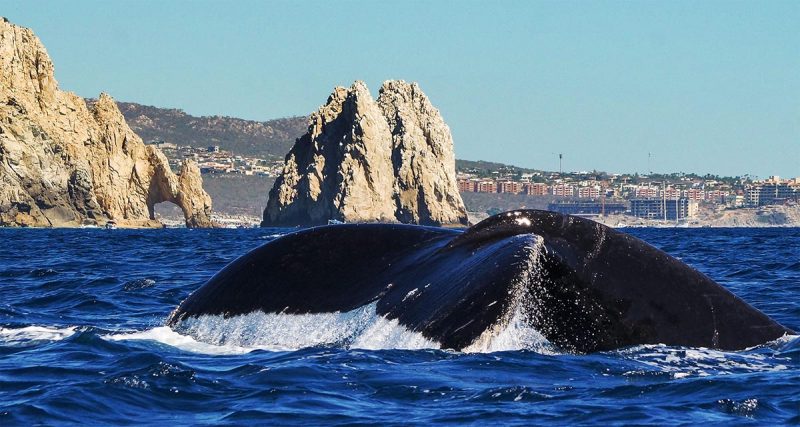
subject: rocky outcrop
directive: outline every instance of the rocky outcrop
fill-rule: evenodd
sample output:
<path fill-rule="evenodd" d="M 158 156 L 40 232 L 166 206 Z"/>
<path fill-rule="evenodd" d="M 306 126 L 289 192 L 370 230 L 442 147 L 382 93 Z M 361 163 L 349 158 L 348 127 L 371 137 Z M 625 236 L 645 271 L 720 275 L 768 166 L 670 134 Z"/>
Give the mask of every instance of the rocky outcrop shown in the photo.
<path fill-rule="evenodd" d="M 452 139 L 449 128 L 416 83 L 388 81 L 381 87 L 377 101 L 373 99 L 364 83 L 357 80 L 350 88 L 337 87 L 322 107 L 310 116 L 307 133 L 297 140 L 286 157 L 282 173 L 271 189 L 262 226 L 282 226 L 323 224 L 330 220 L 349 222 L 398 222 L 431 225 L 467 225 L 466 211 L 457 187 Z"/>
<path fill-rule="evenodd" d="M 120 226 L 135 227 L 159 226 L 153 215 L 154 204 L 169 201 L 180 206 L 185 215 L 187 226 L 198 227 L 210 226 L 211 199 L 203 190 L 198 166 L 191 161 L 184 164 L 179 177 L 170 170 L 166 157 L 156 148 L 145 144 L 127 125 L 114 100 L 104 93 L 90 106 L 80 97 L 58 89 L 51 60 L 40 41 L 31 30 L 13 25 L 3 18 L 0 22 L 0 186 L 0 226 L 76 226 L 84 224 L 103 224 L 113 220 Z"/>
<path fill-rule="evenodd" d="M 458 189 L 455 171 L 455 160 L 451 132 L 438 111 L 431 103 L 416 83 L 409 84 L 402 81 L 387 81 L 382 86 L 377 101 L 389 125 L 392 137 L 392 161 L 395 179 L 396 218 L 403 223 L 431 224 L 466 223 L 466 211 Z"/>

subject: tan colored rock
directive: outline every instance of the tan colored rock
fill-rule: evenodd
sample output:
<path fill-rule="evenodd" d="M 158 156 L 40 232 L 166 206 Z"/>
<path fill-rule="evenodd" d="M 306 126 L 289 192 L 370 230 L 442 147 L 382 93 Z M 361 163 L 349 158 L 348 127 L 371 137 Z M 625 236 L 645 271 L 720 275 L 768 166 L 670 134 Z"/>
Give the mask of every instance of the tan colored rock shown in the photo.
<path fill-rule="evenodd" d="M 166 157 L 154 147 L 146 145 L 127 125 L 114 100 L 104 93 L 90 108 L 79 96 L 58 89 L 49 55 L 31 30 L 14 25 L 3 19 L 0 23 L 0 185 L 0 225 L 37 226 L 76 226 L 87 223 L 102 225 L 113 219 L 119 226 L 136 227 L 161 226 L 153 217 L 153 205 L 166 201 L 178 204 L 184 212 L 187 226 L 210 227 L 211 200 L 203 190 L 198 168 L 192 164 L 184 164 L 180 178 L 171 172 Z"/>
<path fill-rule="evenodd" d="M 456 178 L 453 142 L 450 130 L 437 109 L 433 107 L 429 100 L 416 83 L 407 83 L 401 80 L 383 82 L 377 101 L 392 131 L 392 156 L 395 179 L 396 218 L 401 222 L 423 224 L 466 224 L 466 210 L 460 195 Z"/>
<path fill-rule="evenodd" d="M 394 219 L 392 196 L 393 180 L 390 156 L 390 147 L 386 142 L 389 135 L 389 129 L 369 91 L 362 82 L 356 82 L 348 89 L 337 87 L 322 107 L 309 118 L 308 132 L 296 141 L 286 158 L 282 174 L 271 191 L 264 218 L 265 224 L 274 225 L 318 224 L 325 223 L 330 219 L 349 222 L 358 221 L 390 221 Z"/>
<path fill-rule="evenodd" d="M 365 84 L 357 80 L 350 88 L 337 87 L 322 107 L 310 117 L 307 133 L 298 139 L 286 158 L 282 173 L 271 189 L 262 226 L 286 226 L 323 224 L 330 220 L 350 222 L 398 222 L 437 225 L 467 224 L 466 212 L 457 188 L 452 138 L 447 125 L 416 84 L 394 81 L 384 83 L 377 101 L 373 100 Z"/>

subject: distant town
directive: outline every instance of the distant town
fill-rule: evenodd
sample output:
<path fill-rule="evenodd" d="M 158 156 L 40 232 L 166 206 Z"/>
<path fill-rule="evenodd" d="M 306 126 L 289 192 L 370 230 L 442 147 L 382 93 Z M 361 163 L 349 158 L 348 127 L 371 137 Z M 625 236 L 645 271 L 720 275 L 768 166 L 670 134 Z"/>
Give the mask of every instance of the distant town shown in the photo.
<path fill-rule="evenodd" d="M 200 148 L 187 145 L 180 146 L 176 144 L 159 141 L 152 141 L 151 144 L 159 148 L 166 155 L 173 170 L 178 170 L 182 161 L 188 158 L 195 160 L 198 164 L 202 174 L 230 174 L 251 175 L 269 177 L 277 177 L 282 168 L 283 161 L 237 155 L 225 150 L 221 150 L 219 146 L 210 146 L 206 148 Z"/>
<path fill-rule="evenodd" d="M 753 180 L 747 177 L 726 178 L 679 174 L 662 175 L 610 174 L 603 172 L 543 172 L 533 171 L 523 172 L 513 167 L 492 171 L 490 176 L 486 176 L 486 171 L 475 168 L 458 170 L 458 185 L 461 192 L 524 194 L 535 196 L 552 196 L 557 199 L 548 205 L 549 210 L 581 216 L 601 216 L 624 213 L 641 218 L 659 220 L 677 220 L 694 217 L 701 206 L 715 210 L 759 207 L 770 205 L 796 204 L 800 199 L 800 178 L 788 179 L 772 176 L 765 180 Z"/>
<path fill-rule="evenodd" d="M 679 221 L 693 218 L 702 210 L 721 211 L 777 205 L 794 205 L 800 203 L 800 178 L 783 179 L 775 175 L 761 181 L 750 177 L 732 177 L 702 176 L 691 174 L 618 174 L 602 172 L 545 172 L 486 162 L 459 161 L 462 165 L 457 169 L 458 188 L 463 193 L 492 193 L 550 197 L 547 209 L 563 213 L 588 217 L 621 214 L 652 220 Z M 242 156 L 223 150 L 218 145 L 201 148 L 158 141 L 150 141 L 166 154 L 173 169 L 177 170 L 183 158 L 191 158 L 197 161 L 203 174 L 225 176 L 236 175 L 275 178 L 281 173 L 283 160 Z"/>

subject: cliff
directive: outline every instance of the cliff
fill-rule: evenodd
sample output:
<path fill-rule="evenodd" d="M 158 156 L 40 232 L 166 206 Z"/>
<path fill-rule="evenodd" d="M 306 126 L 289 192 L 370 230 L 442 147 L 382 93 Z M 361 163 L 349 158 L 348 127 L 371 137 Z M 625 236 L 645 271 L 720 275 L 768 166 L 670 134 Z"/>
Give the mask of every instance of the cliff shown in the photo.
<path fill-rule="evenodd" d="M 119 226 L 134 227 L 160 226 L 153 216 L 154 204 L 171 201 L 181 207 L 188 227 L 210 227 L 211 199 L 203 190 L 198 166 L 192 162 L 184 163 L 179 177 L 172 172 L 164 155 L 154 147 L 146 145 L 128 126 L 113 99 L 104 93 L 90 108 L 81 97 L 60 90 L 54 77 L 53 65 L 44 47 L 31 30 L 14 25 L 3 18 L 0 22 L 0 175 L 0 226 L 43 226 L 66 227 L 90 223 L 101 225 L 113 219 Z"/>
<path fill-rule="evenodd" d="M 467 225 L 466 211 L 457 187 L 452 139 L 449 128 L 417 84 L 400 81 L 387 81 L 381 87 L 377 101 L 373 99 L 364 83 L 357 80 L 350 88 L 337 87 L 322 107 L 310 116 L 307 133 L 298 139 L 287 155 L 282 173 L 271 189 L 262 226 L 283 226 L 325 224 L 330 219 L 348 222 L 398 222 L 431 225 Z"/>

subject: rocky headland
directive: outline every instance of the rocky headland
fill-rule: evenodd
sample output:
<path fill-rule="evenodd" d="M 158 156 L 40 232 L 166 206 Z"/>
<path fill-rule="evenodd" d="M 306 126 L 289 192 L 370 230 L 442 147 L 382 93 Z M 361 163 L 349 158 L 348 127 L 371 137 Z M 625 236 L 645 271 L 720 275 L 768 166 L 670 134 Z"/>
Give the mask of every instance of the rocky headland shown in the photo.
<path fill-rule="evenodd" d="M 210 227 L 211 199 L 203 189 L 199 169 L 193 161 L 184 162 L 178 176 L 172 172 L 164 155 L 156 147 L 146 145 L 128 126 L 113 99 L 102 93 L 96 102 L 89 105 L 77 95 L 60 90 L 54 76 L 53 64 L 41 42 L 30 29 L 14 25 L 0 17 L 0 166 L 0 226 L 66 227 L 85 225 L 103 225 L 111 221 L 122 227 L 153 227 L 161 225 L 154 219 L 153 208 L 156 203 L 170 202 L 180 206 L 188 227 Z"/>
<path fill-rule="evenodd" d="M 262 226 L 286 226 L 323 224 L 331 220 L 347 222 L 395 222 L 430 225 L 467 225 L 466 211 L 457 186 L 452 137 L 449 128 L 417 84 L 400 81 L 386 81 L 381 88 L 376 101 L 363 82 L 357 81 L 349 88 L 337 87 L 322 107 L 310 116 L 307 133 L 298 138 L 286 157 L 282 173 L 271 188 Z"/>

